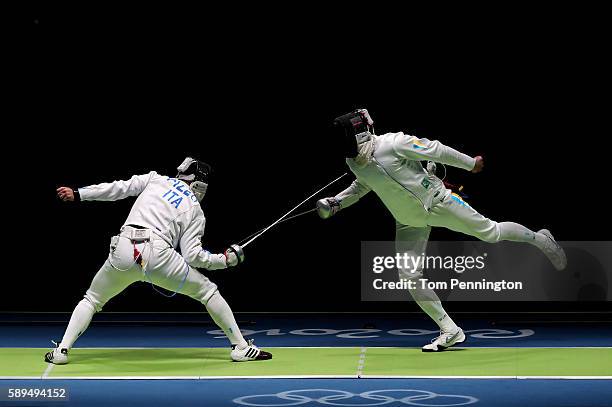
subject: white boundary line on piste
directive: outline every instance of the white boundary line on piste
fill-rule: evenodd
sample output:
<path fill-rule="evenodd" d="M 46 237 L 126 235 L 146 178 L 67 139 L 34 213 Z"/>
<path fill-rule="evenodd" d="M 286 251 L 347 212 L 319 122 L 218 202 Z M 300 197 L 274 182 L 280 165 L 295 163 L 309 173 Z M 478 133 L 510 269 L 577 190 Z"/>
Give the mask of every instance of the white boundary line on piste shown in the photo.
<path fill-rule="evenodd" d="M 364 369 L 367 347 L 362 347 L 360 353 L 358 363 L 357 374 L 356 372 L 357 378 L 361 378 L 362 377 L 363 369 Z"/>
<path fill-rule="evenodd" d="M 543 349 L 612 349 L 612 346 L 467 346 L 463 347 L 454 345 L 453 349 Z M 230 349 L 226 346 L 206 347 L 183 346 L 181 347 L 167 347 L 154 346 L 150 347 L 75 347 L 71 349 L 80 350 L 130 350 L 179 349 Z M 359 346 L 268 346 L 265 348 L 276 349 L 351 349 L 362 348 Z M 403 349 L 408 350 L 413 349 L 422 349 L 419 347 L 386 346 L 368 346 L 369 349 Z M 0 350 L 5 349 L 49 349 L 49 347 L 26 347 L 0 346 Z"/>
<path fill-rule="evenodd" d="M 267 375 L 265 376 L 86 376 L 55 376 L 51 377 L 31 376 L 0 376 L 0 380 L 221 380 L 244 379 L 358 379 L 357 375 Z M 612 376 L 410 376 L 392 375 L 388 376 L 378 375 L 362 375 L 360 379 L 464 379 L 477 379 L 481 380 L 494 379 L 531 380 L 612 380 Z"/>
<path fill-rule="evenodd" d="M 48 363 L 48 365 L 45 370 L 41 377 L 42 379 L 46 379 L 49 375 L 53 369 L 55 365 L 52 363 Z"/>

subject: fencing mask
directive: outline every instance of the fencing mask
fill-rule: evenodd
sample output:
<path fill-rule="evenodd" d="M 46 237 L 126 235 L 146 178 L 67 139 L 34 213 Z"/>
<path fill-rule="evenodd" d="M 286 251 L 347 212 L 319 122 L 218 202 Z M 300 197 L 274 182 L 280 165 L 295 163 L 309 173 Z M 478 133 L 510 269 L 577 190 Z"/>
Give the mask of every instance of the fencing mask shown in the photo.
<path fill-rule="evenodd" d="M 335 118 L 333 123 L 335 128 L 339 129 L 341 131 L 343 138 L 343 149 L 346 158 L 355 158 L 359 152 L 357 144 L 369 138 L 371 134 L 374 134 L 373 121 L 367 110 L 368 109 L 358 109 L 354 111 Z"/>
<path fill-rule="evenodd" d="M 210 165 L 190 157 L 187 157 L 177 169 L 178 173 L 177 178 L 184 181 L 189 184 L 198 201 L 202 200 L 206 192 L 211 171 Z"/>

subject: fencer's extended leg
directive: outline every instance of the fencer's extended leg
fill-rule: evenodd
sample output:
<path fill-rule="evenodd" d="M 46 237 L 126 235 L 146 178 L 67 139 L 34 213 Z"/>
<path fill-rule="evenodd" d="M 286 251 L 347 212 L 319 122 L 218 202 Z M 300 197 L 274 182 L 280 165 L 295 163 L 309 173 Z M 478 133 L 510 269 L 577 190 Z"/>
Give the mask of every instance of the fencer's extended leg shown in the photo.
<path fill-rule="evenodd" d="M 94 306 L 85 298 L 80 301 L 72 313 L 71 318 L 64 334 L 63 338 L 56 348 L 45 355 L 45 361 L 49 363 L 60 364 L 64 364 L 68 363 L 68 351 L 73 345 L 76 340 L 88 327 L 95 312 Z"/>
<path fill-rule="evenodd" d="M 59 347 L 69 349 L 72 347 L 77 338 L 83 334 L 88 327 L 94 314 L 96 311 L 94 307 L 88 299 L 86 298 L 80 301 L 74 310 Z"/>
<path fill-rule="evenodd" d="M 423 311 L 439 326 L 441 332 L 440 336 L 434 339 L 432 343 L 424 346 L 422 351 L 440 351 L 454 345 L 465 341 L 465 336 L 463 332 L 445 311 L 439 298 L 435 292 L 429 288 L 423 288 L 418 281 L 422 276 L 422 262 L 414 269 L 410 262 L 404 267 L 400 267 L 398 271 L 401 279 L 413 280 L 417 283 L 413 288 L 409 289 L 410 294 Z M 397 253 L 405 253 L 416 258 L 422 256 L 425 252 L 431 228 L 429 227 L 417 228 L 396 223 L 396 249 Z"/>
<path fill-rule="evenodd" d="M 557 270 L 562 270 L 566 267 L 567 261 L 564 250 L 556 241 L 548 229 L 542 229 L 538 232 L 534 232 L 522 225 L 512 222 L 496 222 L 490 221 L 495 224 L 499 230 L 499 241 L 505 240 L 509 241 L 524 242 L 534 245 L 545 254 Z"/>
<path fill-rule="evenodd" d="M 140 279 L 138 270 L 131 270 L 121 271 L 116 269 L 107 261 L 103 267 L 98 271 L 84 297 L 75 308 L 60 346 L 70 349 L 76 340 L 88 327 L 94 313 L 101 311 L 105 304 L 111 299 L 123 291 L 131 284 Z"/>
<path fill-rule="evenodd" d="M 566 257 L 562 248 L 555 240 L 548 230 L 544 229 L 535 232 L 520 224 L 513 222 L 496 222 L 483 216 L 455 194 L 447 196 L 442 202 L 435 205 L 430 212 L 427 223 L 432 226 L 440 226 L 475 237 L 486 242 L 495 243 L 501 241 L 509 241 L 529 243 L 535 246 L 545 254 L 556 269 L 560 270 L 564 269 L 567 263 Z"/>
<path fill-rule="evenodd" d="M 112 298 L 121 292 L 131 284 L 139 279 L 139 273 L 136 269 L 122 270 L 116 270 L 108 259 L 95 276 L 83 299 L 78 303 L 73 312 L 63 337 L 57 348 L 45 355 L 45 361 L 56 364 L 63 364 L 68 363 L 68 353 L 74 344 L 78 337 L 82 335 L 88 327 L 94 314 L 100 311 L 105 304 Z"/>

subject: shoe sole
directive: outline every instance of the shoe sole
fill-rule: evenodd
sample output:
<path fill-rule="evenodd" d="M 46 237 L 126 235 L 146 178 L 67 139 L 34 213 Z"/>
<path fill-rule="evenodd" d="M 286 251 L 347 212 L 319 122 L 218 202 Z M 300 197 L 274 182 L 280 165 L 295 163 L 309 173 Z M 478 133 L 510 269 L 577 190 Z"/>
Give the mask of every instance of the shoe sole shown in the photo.
<path fill-rule="evenodd" d="M 272 354 L 268 352 L 261 350 L 257 357 L 255 359 L 247 358 L 248 359 L 237 360 L 233 358 L 232 359 L 233 362 L 248 362 L 253 361 L 268 360 L 272 359 Z"/>
<path fill-rule="evenodd" d="M 560 255 L 554 254 L 557 258 L 562 264 L 557 265 L 552 261 L 548 255 L 547 256 L 557 271 L 561 271 L 565 269 L 567 265 L 567 259 L 565 253 L 563 249 L 556 241 L 550 231 L 546 229 L 543 229 L 538 232 L 544 235 L 559 249 L 561 253 Z"/>

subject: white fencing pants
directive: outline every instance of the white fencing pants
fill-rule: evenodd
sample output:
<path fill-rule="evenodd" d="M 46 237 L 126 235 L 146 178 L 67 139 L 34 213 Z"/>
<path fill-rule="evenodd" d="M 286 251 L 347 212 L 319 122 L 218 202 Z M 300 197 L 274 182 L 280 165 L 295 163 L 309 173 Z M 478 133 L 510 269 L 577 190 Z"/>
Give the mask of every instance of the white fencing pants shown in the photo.
<path fill-rule="evenodd" d="M 443 227 L 475 237 L 486 242 L 493 243 L 506 240 L 510 241 L 525 242 L 538 246 L 537 233 L 536 233 L 517 223 L 511 222 L 496 222 L 482 215 L 465 202 L 462 198 L 455 194 L 447 194 L 443 200 L 433 205 L 427 217 L 427 224 L 431 226 L 438 226 Z"/>
<path fill-rule="evenodd" d="M 231 343 L 243 348 L 246 343 L 238 328 L 230 308 L 220 295 L 215 284 L 195 269 L 187 264 L 181 255 L 159 236 L 152 235 L 150 241 L 135 244 L 128 238 L 130 227 L 125 227 L 120 235 L 112 238 L 109 256 L 94 278 L 83 299 L 76 307 L 60 344 L 60 348 L 71 348 L 76 340 L 87 328 L 95 312 L 99 312 L 108 301 L 136 281 L 149 281 L 165 289 L 187 295 L 197 300 L 206 306 L 214 320 L 226 333 Z M 142 255 L 143 268 L 135 259 L 135 250 Z M 213 295 L 216 300 L 209 310 L 208 303 Z"/>
<path fill-rule="evenodd" d="M 396 251 L 401 254 L 406 253 L 410 256 L 421 256 L 426 253 L 427 244 L 432 226 L 440 226 L 475 237 L 481 240 L 492 243 L 504 240 L 526 242 L 538 246 L 538 234 L 519 224 L 511 222 L 495 222 L 485 217 L 470 206 L 458 195 L 447 193 L 444 199 L 434 204 L 428 214 L 427 221 L 429 227 L 414 227 L 396 223 Z M 409 290 L 413 298 L 422 309 L 444 330 L 454 329 L 455 324 L 443 309 L 440 299 L 433 290 L 421 288 L 418 283 L 416 288 Z M 418 269 L 412 270 L 408 267 L 398 269 L 400 278 L 418 281 L 422 276 L 422 262 Z"/>
<path fill-rule="evenodd" d="M 205 305 L 217 289 L 216 285 L 194 268 L 188 265 L 183 257 L 158 236 L 152 234 L 151 241 L 134 245 L 125 231 L 120 235 L 112 239 L 109 257 L 95 276 L 84 298 L 91 303 L 98 313 L 108 301 L 136 281 L 150 281 L 156 285 L 170 291 L 181 293 L 197 300 Z M 144 270 L 134 259 L 134 248 L 142 254 Z"/>

